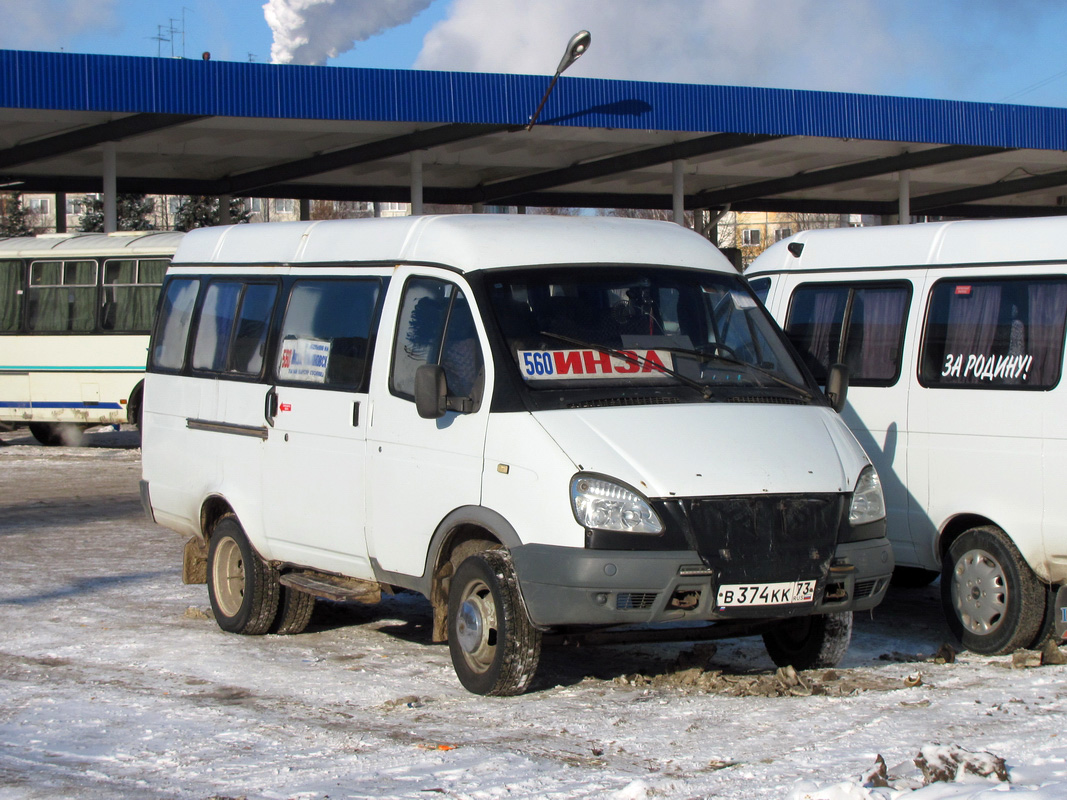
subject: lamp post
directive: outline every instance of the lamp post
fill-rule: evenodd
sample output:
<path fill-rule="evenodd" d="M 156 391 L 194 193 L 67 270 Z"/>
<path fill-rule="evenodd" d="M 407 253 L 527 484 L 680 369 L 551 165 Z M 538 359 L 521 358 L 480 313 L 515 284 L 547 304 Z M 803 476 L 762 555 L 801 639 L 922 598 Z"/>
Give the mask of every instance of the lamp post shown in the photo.
<path fill-rule="evenodd" d="M 528 132 L 536 122 L 542 110 L 560 75 L 576 61 L 588 48 L 591 42 L 591 34 L 584 30 L 577 33 L 570 39 L 563 57 L 540 103 L 526 128 Z"/>

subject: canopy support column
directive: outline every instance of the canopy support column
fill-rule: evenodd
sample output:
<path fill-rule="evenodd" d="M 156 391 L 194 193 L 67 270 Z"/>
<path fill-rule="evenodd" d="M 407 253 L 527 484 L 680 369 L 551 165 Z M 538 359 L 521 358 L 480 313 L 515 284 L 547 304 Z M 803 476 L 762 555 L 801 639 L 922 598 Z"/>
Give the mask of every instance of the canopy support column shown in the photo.
<path fill-rule="evenodd" d="M 910 170 L 905 170 L 898 173 L 898 224 L 908 224 L 911 222 L 910 199 Z"/>
<path fill-rule="evenodd" d="M 685 224 L 684 211 L 684 172 L 686 161 L 681 159 L 672 160 L 673 196 L 673 221 L 678 224 L 684 226 Z"/>
<path fill-rule="evenodd" d="M 417 150 L 411 152 L 411 215 L 415 216 L 419 216 L 423 214 L 423 151 Z"/>
<path fill-rule="evenodd" d="M 102 146 L 103 156 L 103 192 L 104 232 L 109 233 L 117 231 L 117 167 L 116 142 L 104 142 Z"/>

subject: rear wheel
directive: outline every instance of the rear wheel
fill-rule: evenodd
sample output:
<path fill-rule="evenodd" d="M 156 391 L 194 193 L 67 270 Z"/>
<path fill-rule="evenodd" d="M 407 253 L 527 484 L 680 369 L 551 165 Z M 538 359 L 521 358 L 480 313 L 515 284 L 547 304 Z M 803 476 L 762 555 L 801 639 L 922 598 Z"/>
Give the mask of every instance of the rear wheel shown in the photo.
<path fill-rule="evenodd" d="M 74 423 L 44 423 L 36 422 L 28 425 L 31 434 L 40 444 L 48 446 L 77 446 L 81 444 L 85 426 Z"/>
<path fill-rule="evenodd" d="M 764 644 L 772 660 L 778 667 L 791 666 L 798 670 L 829 668 L 836 666 L 844 656 L 850 643 L 853 618 L 852 612 L 839 612 L 828 614 L 804 616 L 783 620 L 763 635 Z"/>
<path fill-rule="evenodd" d="M 309 623 L 315 606 L 316 600 L 314 596 L 308 593 L 299 591 L 287 586 L 280 586 L 279 606 L 277 616 L 270 629 L 271 633 L 282 635 L 291 635 L 298 634 L 304 631 Z"/>
<path fill-rule="evenodd" d="M 208 587 L 211 606 L 218 625 L 228 632 L 252 635 L 267 634 L 278 615 L 279 587 L 272 570 L 253 549 L 235 516 L 231 514 L 222 518 L 214 528 L 208 551 Z"/>
<path fill-rule="evenodd" d="M 1004 654 L 1033 643 L 1041 627 L 1045 610 L 1046 590 L 1006 534 L 995 526 L 983 526 L 966 531 L 951 545 L 943 561 L 941 588 L 942 604 L 949 627 L 967 649 L 986 655 Z"/>
<path fill-rule="evenodd" d="M 520 694 L 528 688 L 540 660 L 541 634 L 531 623 L 521 598 L 510 556 L 503 550 L 490 550 L 471 555 L 461 563 L 451 581 L 448 608 L 448 642 L 454 669 L 464 687 L 475 694 L 503 696 Z"/>

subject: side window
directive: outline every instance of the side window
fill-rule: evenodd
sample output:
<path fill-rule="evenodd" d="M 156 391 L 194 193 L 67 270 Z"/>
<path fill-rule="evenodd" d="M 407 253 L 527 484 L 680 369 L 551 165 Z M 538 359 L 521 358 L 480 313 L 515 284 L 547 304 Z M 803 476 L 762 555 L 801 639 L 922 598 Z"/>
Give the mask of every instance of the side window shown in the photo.
<path fill-rule="evenodd" d="M 850 368 L 850 384 L 860 386 L 891 386 L 898 380 L 901 369 L 903 343 L 907 314 L 910 303 L 910 285 L 905 283 L 873 284 L 846 285 L 837 284 L 807 284 L 798 288 L 792 298 L 785 328 L 787 334 L 817 379 L 824 382 L 830 364 L 843 362 Z"/>
<path fill-rule="evenodd" d="M 234 281 L 216 281 L 208 286 L 202 307 L 193 349 L 192 369 L 250 376 L 259 374 L 262 370 L 267 334 L 277 289 L 275 284 L 245 284 Z"/>
<path fill-rule="evenodd" d="M 221 371 L 225 368 L 225 360 L 240 295 L 241 284 L 236 282 L 214 282 L 208 286 L 201 310 L 192 357 L 192 368 L 198 370 Z"/>
<path fill-rule="evenodd" d="M 1065 320 L 1067 316 L 1067 280 L 1059 278 L 1019 278 L 1004 280 L 943 280 L 935 284 L 931 293 L 925 328 L 919 378 L 922 385 L 934 387 L 1048 389 L 1058 384 L 1062 367 Z"/>
<path fill-rule="evenodd" d="M 366 391 L 372 334 L 378 314 L 382 283 L 379 279 L 346 279 L 342 280 L 299 280 L 293 286 L 283 322 L 275 373 L 279 382 L 320 385 L 324 387 Z"/>
<path fill-rule="evenodd" d="M 444 369 L 449 395 L 469 398 L 476 402 L 480 399 L 484 366 L 471 309 L 463 292 L 452 283 L 428 278 L 413 278 L 406 285 L 399 315 L 390 384 L 391 391 L 410 400 L 414 398 L 415 373 L 418 367 L 427 364 L 438 364 Z"/>
<path fill-rule="evenodd" d="M 30 268 L 30 285 L 27 292 L 27 323 L 29 331 L 48 332 L 89 332 L 95 329 L 96 315 L 97 261 L 89 260 L 77 261 L 42 261 L 32 262 Z"/>
<path fill-rule="evenodd" d="M 768 277 L 754 278 L 748 283 L 762 304 L 766 304 L 767 299 L 771 285 L 771 279 Z"/>
<path fill-rule="evenodd" d="M 178 279 L 170 282 L 167 286 L 160 309 L 151 350 L 151 362 L 153 367 L 163 370 L 180 370 L 183 365 L 187 340 L 192 314 L 200 284 L 199 280 L 191 279 Z"/>
<path fill-rule="evenodd" d="M 250 375 L 258 375 L 263 371 L 268 331 L 277 293 L 277 286 L 273 284 L 253 284 L 245 287 L 228 360 L 227 371 Z"/>
<path fill-rule="evenodd" d="M 0 333 L 18 332 L 20 324 L 23 290 L 22 282 L 23 274 L 23 265 L 21 261 L 13 260 L 0 260 Z"/>
<path fill-rule="evenodd" d="M 167 259 L 111 259 L 104 262 L 100 325 L 102 330 L 124 332 L 147 332 L 151 327 L 160 285 L 169 262 Z"/>

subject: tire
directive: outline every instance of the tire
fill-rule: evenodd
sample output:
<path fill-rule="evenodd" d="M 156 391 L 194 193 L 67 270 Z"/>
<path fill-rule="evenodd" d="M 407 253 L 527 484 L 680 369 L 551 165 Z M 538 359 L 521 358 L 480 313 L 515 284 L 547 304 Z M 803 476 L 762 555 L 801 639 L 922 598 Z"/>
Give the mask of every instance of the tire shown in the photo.
<path fill-rule="evenodd" d="M 540 656 L 541 634 L 530 621 L 520 594 L 510 556 L 503 550 L 490 550 L 471 555 L 460 564 L 451 581 L 448 608 L 448 642 L 454 669 L 462 685 L 474 694 L 502 696 L 519 695 L 527 689 L 536 671 Z"/>
<path fill-rule="evenodd" d="M 142 428 L 143 412 L 143 381 L 134 388 L 127 405 L 127 422 L 136 426 L 139 432 Z"/>
<path fill-rule="evenodd" d="M 309 593 L 301 592 L 286 586 L 280 586 L 278 612 L 269 632 L 281 635 L 294 635 L 303 632 L 309 623 L 316 603 L 316 598 Z"/>
<path fill-rule="evenodd" d="M 217 624 L 225 631 L 248 635 L 260 635 L 268 632 L 278 615 L 280 587 L 271 569 L 253 549 L 235 516 L 229 513 L 216 524 L 209 544 L 207 570 L 209 598 Z"/>
<path fill-rule="evenodd" d="M 921 568 L 897 566 L 892 573 L 891 584 L 894 588 L 903 589 L 914 589 L 923 588 L 929 585 L 940 576 L 940 572 L 936 570 L 929 570 Z"/>
<path fill-rule="evenodd" d="M 80 446 L 85 426 L 74 423 L 29 423 L 28 427 L 32 436 L 41 444 L 47 446 L 69 446 L 73 447 Z"/>
<path fill-rule="evenodd" d="M 792 666 L 797 670 L 828 668 L 835 667 L 846 654 L 851 638 L 853 618 L 852 612 L 838 612 L 828 614 L 804 616 L 783 620 L 771 630 L 763 634 L 764 644 L 769 655 L 778 667 Z"/>
<path fill-rule="evenodd" d="M 1044 616 L 1047 591 L 1006 534 L 995 526 L 984 526 L 967 530 L 951 545 L 943 561 L 941 596 L 943 608 L 949 628 L 966 649 L 985 655 L 1002 655 L 1030 645 L 1038 635 Z"/>

